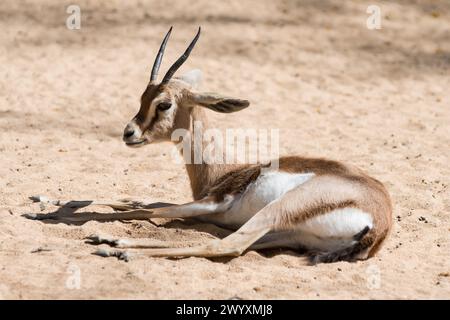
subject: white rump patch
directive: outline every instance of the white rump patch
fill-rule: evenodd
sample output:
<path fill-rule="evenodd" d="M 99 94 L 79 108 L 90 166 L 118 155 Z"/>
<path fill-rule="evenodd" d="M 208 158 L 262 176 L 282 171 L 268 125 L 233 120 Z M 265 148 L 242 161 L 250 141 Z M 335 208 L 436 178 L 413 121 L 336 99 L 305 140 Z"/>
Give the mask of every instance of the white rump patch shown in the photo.
<path fill-rule="evenodd" d="M 366 227 L 372 228 L 372 218 L 370 214 L 366 213 L 359 209 L 355 208 L 344 208 L 340 209 L 337 209 L 325 214 L 314 217 L 306 221 L 299 226 L 304 231 L 311 233 L 320 237 L 352 237 L 358 233 Z"/>
<path fill-rule="evenodd" d="M 314 217 L 305 221 L 298 225 L 296 229 L 299 231 L 297 238 L 300 243 L 308 248 L 324 250 L 335 250 L 349 246 L 355 243 L 354 236 L 360 232 L 366 227 L 373 228 L 373 220 L 371 215 L 359 209 L 347 207 L 347 208 L 337 209 L 325 214 Z"/>

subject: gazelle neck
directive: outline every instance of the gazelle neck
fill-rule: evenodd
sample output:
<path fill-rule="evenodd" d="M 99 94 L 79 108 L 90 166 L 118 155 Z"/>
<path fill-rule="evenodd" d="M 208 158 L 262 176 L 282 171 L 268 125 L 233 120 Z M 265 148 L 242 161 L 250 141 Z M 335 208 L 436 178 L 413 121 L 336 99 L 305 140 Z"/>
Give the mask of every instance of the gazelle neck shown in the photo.
<path fill-rule="evenodd" d="M 186 169 L 188 174 L 194 199 L 197 200 L 205 196 L 205 192 L 214 182 L 218 178 L 233 168 L 233 165 L 215 164 L 208 164 L 204 162 L 203 155 L 203 150 L 205 150 L 208 141 L 204 141 L 203 134 L 209 127 L 208 119 L 204 111 L 199 107 L 194 107 L 190 115 L 189 123 L 186 123 L 188 129 L 190 133 L 191 139 L 190 149 L 191 162 L 185 164 Z M 201 127 L 200 133 L 198 130 L 200 125 Z M 198 145 L 196 150 L 196 140 Z M 196 125 L 195 131 L 194 129 L 194 125 Z M 201 145 L 200 149 L 197 148 Z"/>

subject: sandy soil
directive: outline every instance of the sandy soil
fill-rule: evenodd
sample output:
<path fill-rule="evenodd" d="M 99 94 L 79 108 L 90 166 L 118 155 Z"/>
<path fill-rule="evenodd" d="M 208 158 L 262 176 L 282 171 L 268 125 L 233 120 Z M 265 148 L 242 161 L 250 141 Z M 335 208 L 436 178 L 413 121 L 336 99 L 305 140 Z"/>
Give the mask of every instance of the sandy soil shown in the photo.
<path fill-rule="evenodd" d="M 337 298 L 450 298 L 450 193 L 449 189 L 450 105 L 450 4 L 446 1 L 415 1 L 379 2 L 382 12 L 382 30 L 367 30 L 366 25 L 368 1 L 233 1 L 227 2 L 195 1 L 171 1 L 170 9 L 159 1 L 76 1 L 82 9 L 82 28 L 75 32 L 65 27 L 67 1 L 23 1 L 3 0 L 0 4 L 0 235 L 0 298 L 44 298 L 186 298 L 227 299 L 233 297 L 253 299 L 277 298 L 298 299 Z M 82 241 L 93 232 L 123 237 L 141 237 L 197 243 L 224 236 L 227 232 L 215 226 L 183 221 L 158 221 L 159 228 L 147 221 L 88 223 L 76 225 L 28 220 L 22 214 L 54 212 L 56 207 L 48 206 L 43 210 L 27 198 L 39 193 L 57 199 L 88 199 L 111 200 L 127 198 L 183 203 L 192 199 L 184 167 L 172 162 L 169 144 L 152 145 L 142 149 L 128 149 L 121 141 L 122 128 L 137 110 L 139 97 L 146 84 L 153 59 L 162 36 L 173 23 L 174 29 L 162 68 L 166 68 L 184 49 L 200 24 L 203 28 L 202 37 L 184 70 L 200 67 L 204 72 L 204 89 L 250 99 L 251 107 L 239 113 L 227 115 L 209 114 L 217 127 L 280 128 L 281 153 L 335 158 L 358 165 L 387 185 L 394 202 L 394 230 L 380 253 L 369 261 L 306 266 L 301 255 L 291 251 L 251 252 L 232 260 L 136 258 L 127 263 L 113 258 L 102 258 L 92 255 L 94 248 Z"/>

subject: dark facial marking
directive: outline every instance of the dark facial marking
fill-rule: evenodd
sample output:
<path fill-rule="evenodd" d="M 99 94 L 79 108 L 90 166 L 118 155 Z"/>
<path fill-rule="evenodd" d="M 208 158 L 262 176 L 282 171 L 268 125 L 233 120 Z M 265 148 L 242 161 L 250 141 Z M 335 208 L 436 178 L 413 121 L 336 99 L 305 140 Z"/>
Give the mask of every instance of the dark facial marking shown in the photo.
<path fill-rule="evenodd" d="M 142 132 L 146 131 L 149 128 L 144 128 L 143 126 L 146 120 L 152 101 L 161 93 L 162 89 L 160 86 L 154 85 L 149 85 L 144 92 L 141 97 L 141 101 L 140 108 L 135 118 L 138 125 L 139 125 Z M 151 123 L 149 127 L 154 123 L 154 119 L 152 119 Z"/>
<path fill-rule="evenodd" d="M 157 109 L 160 111 L 165 111 L 171 108 L 172 105 L 171 102 L 162 102 L 158 104 Z"/>

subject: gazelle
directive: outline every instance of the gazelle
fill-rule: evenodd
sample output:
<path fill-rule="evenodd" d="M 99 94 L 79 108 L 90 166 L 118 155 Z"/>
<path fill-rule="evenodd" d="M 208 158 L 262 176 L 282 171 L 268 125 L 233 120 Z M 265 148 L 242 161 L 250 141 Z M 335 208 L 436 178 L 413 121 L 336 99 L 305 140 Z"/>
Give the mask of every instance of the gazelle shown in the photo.
<path fill-rule="evenodd" d="M 248 249 L 259 249 L 281 247 L 306 249 L 313 262 L 332 262 L 340 260 L 352 261 L 373 256 L 379 249 L 391 228 L 392 207 L 389 195 L 382 183 L 350 165 L 330 160 L 292 156 L 279 158 L 279 168 L 275 170 L 262 170 L 264 165 L 238 165 L 186 164 L 194 200 L 189 203 L 153 209 L 139 208 L 125 204 L 105 204 L 124 211 L 110 214 L 93 214 L 69 217 L 73 222 L 89 219 L 114 220 L 161 218 L 196 218 L 202 221 L 230 228 L 236 231 L 223 239 L 214 240 L 207 244 L 193 247 L 175 248 L 171 245 L 139 240 L 106 238 L 94 235 L 88 238 L 92 244 L 105 243 L 117 248 L 146 248 L 141 253 L 148 256 L 177 257 L 195 256 L 202 257 L 238 256 Z M 239 111 L 249 106 L 249 101 L 196 91 L 201 75 L 199 71 L 192 71 L 180 77 L 173 77 L 177 70 L 187 59 L 200 36 L 200 29 L 182 56 L 170 67 L 161 82 L 157 83 L 157 75 L 172 28 L 171 27 L 162 42 L 151 72 L 150 81 L 141 98 L 140 108 L 137 114 L 125 127 L 123 138 L 126 145 L 134 148 L 161 141 L 170 141 L 173 131 L 181 128 L 192 131 L 193 121 L 200 121 L 207 126 L 205 109 L 226 113 Z M 101 256 L 115 256 L 126 259 L 127 251 L 113 249 L 97 251 Z"/>

